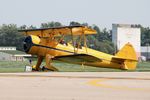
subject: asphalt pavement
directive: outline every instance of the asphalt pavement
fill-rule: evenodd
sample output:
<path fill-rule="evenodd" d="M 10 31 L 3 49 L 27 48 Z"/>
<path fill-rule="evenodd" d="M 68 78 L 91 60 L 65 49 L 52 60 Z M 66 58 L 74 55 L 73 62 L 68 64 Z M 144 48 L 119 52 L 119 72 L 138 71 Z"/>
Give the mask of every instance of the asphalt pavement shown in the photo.
<path fill-rule="evenodd" d="M 29 73 L 0 73 L 0 100 L 150 100 L 150 73 L 148 72 L 33 72 Z"/>

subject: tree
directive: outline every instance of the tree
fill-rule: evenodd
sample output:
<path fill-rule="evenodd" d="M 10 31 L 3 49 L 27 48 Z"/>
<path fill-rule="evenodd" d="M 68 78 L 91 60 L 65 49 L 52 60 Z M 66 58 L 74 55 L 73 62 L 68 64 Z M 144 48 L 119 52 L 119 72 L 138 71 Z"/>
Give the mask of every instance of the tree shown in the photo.
<path fill-rule="evenodd" d="M 107 53 L 112 54 L 113 54 L 115 50 L 114 46 L 111 40 L 112 40 L 111 37 L 112 39 L 112 34 L 111 30 L 108 30 L 105 28 L 101 31 L 98 26 L 94 25 L 91 27 L 97 31 L 97 33 L 98 34 L 94 35 L 95 39 L 94 46 L 93 45 L 94 49 Z"/>
<path fill-rule="evenodd" d="M 0 28 L 0 42 L 1 40 L 0 45 L 3 46 L 15 46 L 18 48 L 16 49 L 22 50 L 23 49 L 22 44 L 24 39 L 23 35 L 19 33 L 16 25 L 14 24 L 8 24 L 10 25 L 3 24 Z"/>
<path fill-rule="evenodd" d="M 30 26 L 26 29 L 36 29 L 36 26 L 31 25 L 32 26 Z"/>
<path fill-rule="evenodd" d="M 146 46 L 147 44 L 150 45 L 150 28 L 148 27 L 144 28 L 144 27 L 140 25 L 141 31 L 141 44 L 142 46 Z"/>
<path fill-rule="evenodd" d="M 75 22 L 73 21 L 71 22 L 70 22 L 69 26 L 75 26 L 82 25 L 78 22 Z"/>
<path fill-rule="evenodd" d="M 56 22 L 52 21 L 53 22 L 43 23 L 41 24 L 41 28 L 47 28 L 54 27 L 58 27 L 63 26 L 60 22 Z"/>

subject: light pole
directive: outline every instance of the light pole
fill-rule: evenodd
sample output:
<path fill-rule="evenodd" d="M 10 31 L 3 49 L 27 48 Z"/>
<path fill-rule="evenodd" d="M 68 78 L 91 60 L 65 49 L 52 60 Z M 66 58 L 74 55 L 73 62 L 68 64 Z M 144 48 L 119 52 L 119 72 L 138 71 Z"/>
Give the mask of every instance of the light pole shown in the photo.
<path fill-rule="evenodd" d="M 147 49 L 147 61 L 149 58 L 149 43 L 146 43 Z"/>

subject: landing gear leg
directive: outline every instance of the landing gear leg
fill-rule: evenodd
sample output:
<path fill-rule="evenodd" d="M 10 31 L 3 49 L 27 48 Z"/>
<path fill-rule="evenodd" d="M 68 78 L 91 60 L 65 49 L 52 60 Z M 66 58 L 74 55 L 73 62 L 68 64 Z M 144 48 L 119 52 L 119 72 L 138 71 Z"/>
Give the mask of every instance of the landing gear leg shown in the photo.
<path fill-rule="evenodd" d="M 52 66 L 52 59 L 54 57 L 48 54 L 46 56 L 46 68 L 51 71 L 58 71 L 58 69 Z"/>
<path fill-rule="evenodd" d="M 42 56 L 38 56 L 38 60 L 36 66 L 35 71 L 40 71 L 41 70 L 40 66 L 43 60 L 43 57 Z"/>

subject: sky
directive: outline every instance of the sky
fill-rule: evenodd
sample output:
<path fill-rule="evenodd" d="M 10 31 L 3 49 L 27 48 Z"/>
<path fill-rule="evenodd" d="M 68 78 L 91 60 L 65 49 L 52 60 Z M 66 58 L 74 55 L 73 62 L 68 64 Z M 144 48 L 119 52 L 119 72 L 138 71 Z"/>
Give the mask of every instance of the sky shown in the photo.
<path fill-rule="evenodd" d="M 140 24 L 146 27 L 150 27 L 150 8 L 149 3 L 150 5 L 150 0 L 0 0 L 0 25 L 5 24 L 12 24 L 10 23 L 16 24 L 19 26 L 24 25 L 24 24 L 28 26 L 32 25 L 36 26 L 40 26 L 41 23 L 44 23 L 54 21 L 60 22 L 64 25 L 68 25 L 72 21 L 76 21 L 81 23 L 85 23 L 85 22 L 91 25 L 95 24 L 101 28 L 106 28 L 104 27 L 111 29 L 112 23 L 131 24 Z"/>

